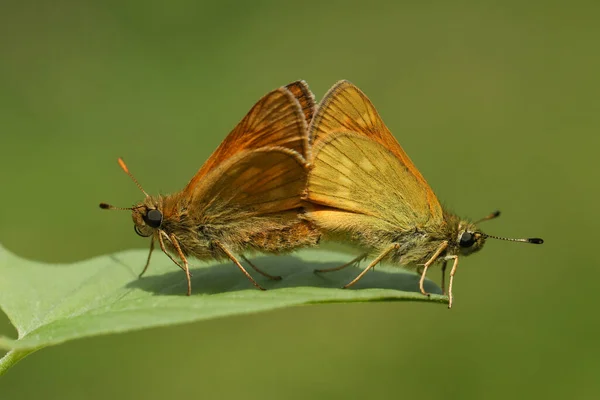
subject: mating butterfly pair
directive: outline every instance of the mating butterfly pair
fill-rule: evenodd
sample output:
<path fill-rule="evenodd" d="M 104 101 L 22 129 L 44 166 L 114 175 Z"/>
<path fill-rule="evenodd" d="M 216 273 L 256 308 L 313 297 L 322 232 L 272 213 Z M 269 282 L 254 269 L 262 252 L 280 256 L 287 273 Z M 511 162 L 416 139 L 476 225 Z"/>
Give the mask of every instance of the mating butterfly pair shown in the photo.
<path fill-rule="evenodd" d="M 459 257 L 480 250 L 487 238 L 493 238 L 540 244 L 542 239 L 507 239 L 488 235 L 480 231 L 474 223 L 463 220 L 443 209 L 432 190 L 388 129 L 370 101 L 357 87 L 343 80 L 333 86 L 317 106 L 305 81 L 297 81 L 269 93 L 260 99 L 215 151 L 182 191 L 167 196 L 150 196 L 140 186 L 121 159 L 120 164 L 146 196 L 142 202 L 130 208 L 117 208 L 101 202 L 100 208 L 131 210 L 136 233 L 151 238 L 150 254 L 141 275 L 147 270 L 155 242 L 187 275 L 187 295 L 192 294 L 188 257 L 193 256 L 200 260 L 229 258 L 257 288 L 264 290 L 245 269 L 236 255 L 240 255 L 253 269 L 270 279 L 282 279 L 263 272 L 243 256 L 247 253 L 256 252 L 279 254 L 318 244 L 321 238 L 353 244 L 366 251 L 360 257 L 334 270 L 353 265 L 369 255 L 376 257 L 347 287 L 352 285 L 380 261 L 420 268 L 420 291 L 426 295 L 423 284 L 428 268 L 435 262 L 440 262 L 444 273 L 447 260 L 453 260 L 448 290 L 450 308 L 453 300 L 452 287 Z M 477 222 L 499 216 L 498 211 Z"/>

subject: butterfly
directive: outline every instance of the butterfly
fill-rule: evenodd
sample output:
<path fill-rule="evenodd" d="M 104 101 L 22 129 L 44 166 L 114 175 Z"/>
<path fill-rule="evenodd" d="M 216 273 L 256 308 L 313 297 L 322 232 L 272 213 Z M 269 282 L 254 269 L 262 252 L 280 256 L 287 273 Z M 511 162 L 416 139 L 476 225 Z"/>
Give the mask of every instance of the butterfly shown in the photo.
<path fill-rule="evenodd" d="M 540 244 L 544 241 L 538 238 L 522 239 L 502 238 L 486 234 L 477 228 L 477 223 L 497 217 L 499 211 L 473 223 L 460 218 L 443 208 L 431 188 L 386 126 L 374 106 L 364 93 L 349 81 L 340 81 L 330 89 L 319 104 L 309 127 L 309 136 L 313 145 L 311 163 L 304 199 L 313 204 L 304 216 L 322 232 L 324 238 L 353 244 L 365 250 L 361 256 L 342 266 L 317 272 L 333 271 L 355 264 L 370 255 L 376 257 L 358 276 L 344 287 L 352 286 L 377 264 L 384 261 L 409 267 L 417 267 L 421 275 L 419 285 L 421 293 L 429 295 L 423 288 L 427 269 L 435 263 L 442 263 L 442 288 L 444 292 L 446 261 L 452 261 L 448 292 L 450 308 L 453 301 L 453 282 L 459 258 L 479 251 L 488 238 Z"/>
<path fill-rule="evenodd" d="M 138 235 L 151 238 L 149 256 L 140 277 L 147 271 L 156 241 L 167 256 L 186 273 L 187 295 L 191 294 L 191 277 L 188 260 L 191 256 L 201 260 L 231 260 L 257 289 L 265 290 L 245 269 L 236 255 L 240 255 L 256 271 L 271 279 L 281 279 L 258 269 L 243 255 L 250 252 L 285 253 L 300 247 L 313 246 L 319 242 L 320 234 L 308 221 L 298 218 L 303 211 L 302 195 L 305 188 L 308 169 L 307 159 L 310 155 L 307 128 L 315 107 L 314 98 L 305 81 L 297 81 L 269 93 L 259 100 L 207 160 L 182 191 L 167 195 L 149 196 L 130 172 L 123 160 L 119 158 L 119 164 L 145 195 L 145 199 L 131 208 L 118 208 L 102 202 L 100 208 L 131 210 L 135 231 Z"/>

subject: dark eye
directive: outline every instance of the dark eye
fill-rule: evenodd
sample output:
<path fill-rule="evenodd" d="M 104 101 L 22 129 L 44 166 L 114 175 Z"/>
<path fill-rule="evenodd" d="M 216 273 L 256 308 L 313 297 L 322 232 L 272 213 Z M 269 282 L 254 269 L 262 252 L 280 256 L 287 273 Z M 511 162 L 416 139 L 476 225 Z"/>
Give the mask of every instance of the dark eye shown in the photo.
<path fill-rule="evenodd" d="M 162 223 L 163 217 L 162 213 L 158 210 L 154 209 L 151 210 L 150 209 L 144 219 L 147 225 L 153 228 L 158 228 L 160 227 Z"/>
<path fill-rule="evenodd" d="M 465 232 L 461 235 L 460 242 L 460 246 L 465 248 L 470 247 L 476 242 L 475 238 L 473 234 L 469 232 Z"/>

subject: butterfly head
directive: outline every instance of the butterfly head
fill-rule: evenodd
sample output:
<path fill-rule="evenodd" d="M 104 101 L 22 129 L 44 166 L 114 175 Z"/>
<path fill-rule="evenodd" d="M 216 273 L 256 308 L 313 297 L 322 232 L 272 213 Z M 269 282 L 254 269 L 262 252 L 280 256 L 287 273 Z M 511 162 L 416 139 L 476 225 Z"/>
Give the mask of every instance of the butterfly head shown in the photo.
<path fill-rule="evenodd" d="M 156 230 L 160 228 L 163 222 L 163 214 L 154 198 L 148 197 L 144 202 L 132 208 L 132 217 L 134 224 L 134 230 L 139 236 L 146 237 L 152 236 Z"/>
<path fill-rule="evenodd" d="M 460 254 L 464 255 L 468 255 L 474 253 L 478 251 L 482 248 L 485 243 L 487 236 L 481 232 L 479 232 L 474 224 L 470 223 L 464 223 L 464 222 L 459 225 L 459 230 L 457 240 L 458 245 Z"/>

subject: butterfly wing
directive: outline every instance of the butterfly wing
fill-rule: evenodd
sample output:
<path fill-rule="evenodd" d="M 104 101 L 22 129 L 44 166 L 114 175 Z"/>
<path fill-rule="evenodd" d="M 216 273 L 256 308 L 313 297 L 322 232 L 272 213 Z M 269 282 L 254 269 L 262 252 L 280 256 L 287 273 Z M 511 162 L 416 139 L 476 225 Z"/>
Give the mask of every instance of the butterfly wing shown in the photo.
<path fill-rule="evenodd" d="M 378 143 L 394 155 L 397 160 L 396 164 L 404 171 L 403 178 L 410 180 L 410 185 L 399 181 L 394 183 L 393 188 L 396 193 L 407 185 L 412 186 L 414 181 L 425 193 L 425 200 L 428 210 L 423 210 L 421 206 L 423 199 L 419 198 L 418 202 L 419 206 L 413 212 L 425 212 L 427 218 L 442 219 L 442 208 L 437 198 L 423 177 L 386 126 L 373 105 L 363 92 L 348 81 L 340 81 L 329 90 L 319 105 L 309 127 L 309 137 L 316 147 L 332 135 L 341 132 L 351 132 L 370 139 Z M 413 201 L 407 200 L 409 206 L 417 205 Z M 379 190 L 388 190 L 383 188 Z"/>
<path fill-rule="evenodd" d="M 408 230 L 417 226 L 440 222 L 443 215 L 430 213 L 428 198 L 428 190 L 403 162 L 385 146 L 363 135 L 359 135 L 354 132 L 340 132 L 329 135 L 326 139 L 318 141 L 314 149 L 313 167 L 309 173 L 307 184 L 307 198 L 312 202 L 345 211 L 372 217 L 387 222 L 401 230 Z M 352 225 L 351 221 L 340 218 L 336 229 L 342 229 L 345 224 Z"/>
<path fill-rule="evenodd" d="M 242 120 L 217 148 L 184 189 L 184 193 L 191 193 L 205 176 L 210 171 L 241 151 L 269 146 L 289 148 L 305 158 L 308 154 L 309 148 L 305 112 L 302 107 L 308 107 L 309 101 L 305 94 L 305 89 L 310 93 L 306 84 L 301 82 L 295 82 L 291 84 L 293 89 L 302 94 L 301 100 L 307 99 L 302 106 L 294 93 L 284 87 L 272 91 L 259 100 Z"/>
<path fill-rule="evenodd" d="M 290 83 L 284 87 L 289 90 L 299 102 L 305 117 L 306 122 L 308 126 L 312 120 L 316 106 L 315 99 L 314 95 L 309 88 L 307 83 L 302 80 Z"/>
<path fill-rule="evenodd" d="M 231 157 L 206 175 L 205 179 L 195 192 L 192 200 L 195 205 L 194 209 L 202 223 L 228 224 L 233 221 L 245 220 L 252 217 L 292 210 L 301 207 L 301 196 L 305 188 L 307 172 L 303 158 L 295 152 L 282 147 L 267 147 L 259 149 L 243 151 Z"/>

